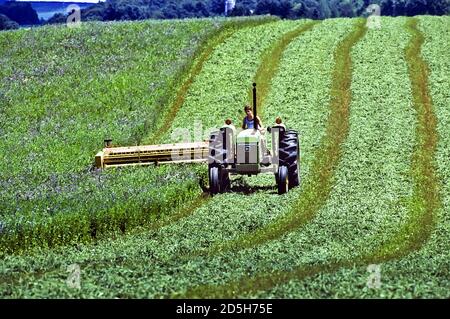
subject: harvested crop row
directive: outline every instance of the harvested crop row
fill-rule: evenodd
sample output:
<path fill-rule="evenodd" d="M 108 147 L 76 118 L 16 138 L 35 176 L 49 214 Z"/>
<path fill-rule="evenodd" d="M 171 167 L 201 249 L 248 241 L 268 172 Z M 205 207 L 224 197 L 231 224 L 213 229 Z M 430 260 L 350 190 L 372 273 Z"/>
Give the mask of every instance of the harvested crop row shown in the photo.
<path fill-rule="evenodd" d="M 408 129 L 414 121 L 414 114 L 408 110 L 404 103 L 394 103 L 399 100 L 403 101 L 408 99 L 409 88 L 407 78 L 402 81 L 401 77 L 407 74 L 406 65 L 402 57 L 403 52 L 398 43 L 406 45 L 406 41 L 400 40 L 406 35 L 399 31 L 399 22 L 389 21 L 385 31 L 369 30 L 366 37 L 356 44 L 352 52 L 353 69 L 352 96 L 349 137 L 344 144 L 342 159 L 337 172 L 332 193 L 324 208 L 320 210 L 315 220 L 301 231 L 290 234 L 276 242 L 269 243 L 256 249 L 265 254 L 263 259 L 268 264 L 274 265 L 266 276 L 262 270 L 259 276 L 252 278 L 246 277 L 239 281 L 219 288 L 209 287 L 201 287 L 191 292 L 193 297 L 197 292 L 200 296 L 208 295 L 217 296 L 238 296 L 245 291 L 254 295 L 258 289 L 264 290 L 277 283 L 327 270 L 322 264 L 327 265 L 326 260 L 339 260 L 353 254 L 354 247 L 364 248 L 371 244 L 372 237 L 380 236 L 381 243 L 391 230 L 401 216 L 392 216 L 392 211 L 398 208 L 385 201 L 396 192 L 408 194 L 408 186 L 412 184 L 402 176 L 409 171 L 408 154 L 412 154 L 413 131 Z M 392 81 L 399 85 L 396 93 L 386 89 Z M 384 125 L 386 113 L 392 120 L 389 125 Z M 379 42 L 397 44 L 383 47 L 377 46 Z M 375 69 L 370 62 L 375 60 L 381 65 Z M 406 133 L 400 136 L 396 134 L 399 129 Z M 384 234 L 383 227 L 390 226 Z M 404 155 L 405 161 L 397 162 Z M 248 250 L 246 256 L 254 254 Z M 405 208 L 402 216 L 406 215 Z"/>
<path fill-rule="evenodd" d="M 415 147 L 411 165 L 411 173 L 414 183 L 413 195 L 409 202 L 409 220 L 399 228 L 389 241 L 383 244 L 379 250 L 368 256 L 368 260 L 380 262 L 400 258 L 412 251 L 419 250 L 429 238 L 435 224 L 436 210 L 441 206 L 441 199 L 439 193 L 439 183 L 436 173 L 436 162 L 435 158 L 438 138 L 437 128 L 437 121 L 428 86 L 429 71 L 428 66 L 421 56 L 421 51 L 424 40 L 424 36 L 417 27 L 418 19 L 409 19 L 405 24 L 406 29 L 412 38 L 404 52 L 406 58 L 413 99 L 413 106 L 416 113 Z"/>
<path fill-rule="evenodd" d="M 330 91 L 330 112 L 328 120 L 326 133 L 320 141 L 319 146 L 314 155 L 314 160 L 312 164 L 310 178 L 303 182 L 300 195 L 290 203 L 290 212 L 263 228 L 230 242 L 225 243 L 213 248 L 212 251 L 217 250 L 222 251 L 249 248 L 280 237 L 296 229 L 310 221 L 324 204 L 328 197 L 333 186 L 333 179 L 336 167 L 339 163 L 342 144 L 345 140 L 348 133 L 349 119 L 349 106 L 351 99 L 350 89 L 351 77 L 351 69 L 350 52 L 351 48 L 365 33 L 364 21 L 361 21 L 356 31 L 349 36 L 337 49 L 334 57 L 336 64 L 332 78 L 333 80 Z"/>
<path fill-rule="evenodd" d="M 259 116 L 263 118 L 265 103 L 267 97 L 271 89 L 271 84 L 274 76 L 277 74 L 282 57 L 287 47 L 298 37 L 304 33 L 311 30 L 315 25 L 319 23 L 318 21 L 312 21 L 293 30 L 285 34 L 275 43 L 272 46 L 264 55 L 254 78 L 254 82 L 257 83 L 257 108 Z M 248 100 L 252 100 L 252 90 L 249 90 L 250 95 Z"/>
<path fill-rule="evenodd" d="M 439 207 L 438 183 L 436 179 L 435 171 L 436 129 L 436 122 L 430 97 L 428 91 L 428 69 L 420 55 L 421 46 L 423 39 L 422 35 L 417 29 L 415 19 L 404 20 L 407 32 L 411 34 L 411 39 L 403 54 L 408 64 L 408 72 L 411 83 L 411 92 L 414 108 L 416 112 L 417 122 L 415 129 L 415 142 L 411 165 L 412 176 L 414 184 L 414 190 L 411 198 L 408 202 L 408 218 L 400 223 L 391 233 L 390 237 L 383 241 L 374 240 L 368 241 L 360 256 L 354 260 L 350 258 L 316 267 L 305 267 L 289 274 L 284 272 L 278 275 L 280 280 L 285 282 L 295 277 L 295 273 L 300 278 L 317 273 L 330 271 L 342 267 L 349 267 L 353 264 L 372 264 L 401 258 L 421 248 L 429 237 L 433 226 L 437 208 Z M 448 286 L 445 275 L 448 271 L 445 255 L 439 254 L 433 258 L 432 265 L 442 270 L 433 276 L 438 280 L 429 285 L 441 293 Z M 387 294 L 395 295 L 395 290 L 390 291 L 386 289 L 378 292 L 383 296 Z M 303 289 L 292 289 L 292 285 L 286 289 L 290 293 L 297 291 L 301 293 Z M 393 270 L 388 268 L 388 278 L 392 281 Z M 420 290 L 409 294 L 426 294 L 426 290 Z M 412 265 L 411 261 L 407 261 L 402 265 Z M 372 249 L 374 241 L 379 243 Z M 343 281 L 345 287 L 348 282 Z M 277 289 L 279 293 L 284 289 Z M 399 285 L 405 282 L 401 280 Z M 272 285 L 275 280 L 271 279 Z M 442 228 L 438 233 L 442 233 Z M 361 286 L 361 281 L 357 284 Z"/>
<path fill-rule="evenodd" d="M 448 239 L 450 220 L 450 185 L 446 181 L 450 180 L 450 172 L 448 162 L 450 155 L 450 141 L 448 133 L 450 129 L 450 111 L 448 107 L 450 103 L 450 81 L 448 77 L 450 73 L 450 60 L 445 58 L 450 49 L 450 43 L 446 40 L 450 37 L 449 17 L 420 17 L 419 27 L 425 37 L 425 42 L 422 48 L 422 55 L 429 66 L 429 88 L 437 119 L 437 131 L 439 135 L 436 154 L 437 172 L 441 182 L 442 207 L 436 213 L 435 228 L 431 234 L 429 241 L 420 250 L 411 252 L 408 256 L 399 260 L 385 262 L 380 264 L 380 288 L 371 290 L 366 284 L 372 274 L 364 267 L 349 269 L 343 269 L 333 274 L 324 274 L 299 282 L 292 282 L 288 285 L 281 286 L 264 296 L 273 296 L 284 297 L 297 296 L 317 298 L 326 297 L 359 298 L 363 297 L 374 298 L 448 298 L 450 289 L 449 273 L 450 267 L 450 243 Z M 317 293 L 316 287 L 321 287 L 321 293 Z"/>
<path fill-rule="evenodd" d="M 99 292 L 108 293 L 101 287 L 107 284 L 97 281 L 105 270 L 112 276 L 122 269 L 129 269 L 142 278 L 142 291 L 134 290 L 133 295 L 150 296 L 154 294 L 148 288 L 152 286 L 155 294 L 173 289 L 180 290 L 184 287 L 190 287 L 194 282 L 202 283 L 210 281 L 225 281 L 243 275 L 242 271 L 257 260 L 251 259 L 245 261 L 245 256 L 240 260 L 245 262 L 235 270 L 228 266 L 234 256 L 227 258 L 215 258 L 209 262 L 202 259 L 194 259 L 185 265 L 171 258 L 176 252 L 180 252 L 179 243 L 171 243 L 170 238 L 179 238 L 183 243 L 184 249 L 197 249 L 201 239 L 186 230 L 195 228 L 180 223 L 179 230 L 174 234 L 176 224 L 159 233 L 157 237 L 140 235 L 117 242 L 113 248 L 107 243 L 94 248 L 99 254 L 116 261 L 119 256 L 123 262 L 117 262 L 117 267 L 105 266 L 104 269 L 83 268 L 91 283 L 86 295 L 94 295 Z M 298 126 L 311 143 L 303 146 L 310 150 L 315 148 L 315 138 L 324 134 L 328 113 L 326 109 L 333 65 L 333 54 L 336 46 L 353 27 L 353 21 L 347 20 L 329 20 L 295 40 L 286 52 L 281 72 L 291 72 L 291 77 L 279 78 L 305 88 L 302 90 L 289 90 L 291 101 L 297 107 L 285 109 L 282 105 L 275 104 L 286 113 L 287 118 L 293 121 L 297 114 L 304 114 L 299 120 Z M 264 204 L 268 195 L 274 198 L 269 203 L 279 202 L 280 196 L 265 193 L 254 193 L 250 203 L 243 194 L 228 194 L 224 196 L 227 200 L 236 198 L 236 203 L 229 202 L 227 206 L 216 207 L 212 213 L 204 208 L 191 217 L 201 214 L 220 217 L 236 204 L 241 207 L 235 217 L 240 225 L 244 225 L 245 219 L 249 225 L 253 225 L 261 219 L 269 220 L 274 216 L 267 212 L 275 208 Z M 35 265 L 58 265 L 55 260 L 70 260 L 74 262 L 91 259 L 95 252 L 84 249 L 80 251 L 71 250 L 64 253 L 64 258 L 59 257 L 62 253 L 51 253 L 53 258 L 35 257 L 39 261 Z M 116 278 L 122 292 L 126 292 L 135 282 L 129 282 Z M 204 232 L 208 236 L 222 231 L 209 228 L 208 224 L 198 224 L 197 228 L 208 227 Z M 39 281 L 42 285 L 57 278 L 57 274 L 51 274 Z M 261 214 L 256 218 L 253 209 L 255 200 L 260 203 Z M 169 241 L 170 245 L 162 245 L 158 250 L 157 245 L 161 240 Z M 220 228 L 223 221 L 219 219 L 213 225 Z M 311 163 L 312 155 L 307 153 L 306 157 Z M 193 240 L 192 245 L 187 245 L 189 239 Z M 155 257 L 154 249 L 160 255 Z M 280 213 L 278 207 L 274 213 Z M 269 182 L 273 185 L 272 176 Z M 154 242 L 148 240 L 154 237 Z M 26 266 L 30 261 L 24 261 Z M 253 227 L 245 231 L 252 231 Z M 173 277 L 174 272 L 179 275 Z M 266 111 L 271 112 L 269 107 Z M 246 206 L 242 206 L 243 201 Z M 321 122 L 316 121 L 320 118 Z"/>

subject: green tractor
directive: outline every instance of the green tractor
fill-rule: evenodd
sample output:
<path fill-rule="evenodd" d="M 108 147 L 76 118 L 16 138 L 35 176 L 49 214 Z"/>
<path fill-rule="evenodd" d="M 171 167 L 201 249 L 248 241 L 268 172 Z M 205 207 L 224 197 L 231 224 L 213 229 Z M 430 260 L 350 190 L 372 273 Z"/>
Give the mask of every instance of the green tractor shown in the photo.
<path fill-rule="evenodd" d="M 266 146 L 264 135 L 257 129 L 247 129 L 237 133 L 236 129 L 229 121 L 217 131 L 211 133 L 209 141 L 208 172 L 209 176 L 210 192 L 213 195 L 226 192 L 231 188 L 230 174 L 251 176 L 263 173 L 273 173 L 278 187 L 278 194 L 288 193 L 289 189 L 299 186 L 300 182 L 300 153 L 298 132 L 293 130 L 287 130 L 278 117 L 275 125 L 266 129 L 271 135 L 271 152 Z M 253 87 L 253 102 L 254 128 L 258 127 L 257 122 L 256 85 L 254 82 Z"/>

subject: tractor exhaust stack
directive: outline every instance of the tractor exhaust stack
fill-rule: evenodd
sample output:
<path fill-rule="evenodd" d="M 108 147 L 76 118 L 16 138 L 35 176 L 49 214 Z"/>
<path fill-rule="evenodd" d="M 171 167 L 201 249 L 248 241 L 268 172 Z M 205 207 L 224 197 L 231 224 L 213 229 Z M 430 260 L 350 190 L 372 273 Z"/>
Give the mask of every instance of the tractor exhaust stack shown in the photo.
<path fill-rule="evenodd" d="M 259 124 L 257 118 L 257 96 L 256 83 L 253 83 L 253 106 L 254 124 L 254 129 L 257 129 Z"/>

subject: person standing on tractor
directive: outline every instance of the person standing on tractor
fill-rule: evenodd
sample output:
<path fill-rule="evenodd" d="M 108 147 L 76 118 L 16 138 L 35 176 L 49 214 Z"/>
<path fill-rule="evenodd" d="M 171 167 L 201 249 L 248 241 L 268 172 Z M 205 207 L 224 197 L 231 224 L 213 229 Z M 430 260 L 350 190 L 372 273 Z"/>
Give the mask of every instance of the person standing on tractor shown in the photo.
<path fill-rule="evenodd" d="M 243 120 L 242 129 L 254 129 L 255 127 L 254 123 L 255 121 L 252 109 L 249 105 L 246 105 L 244 108 L 246 115 Z M 258 116 L 256 117 L 256 121 L 258 124 L 258 129 L 263 135 L 263 126 L 262 122 Z"/>

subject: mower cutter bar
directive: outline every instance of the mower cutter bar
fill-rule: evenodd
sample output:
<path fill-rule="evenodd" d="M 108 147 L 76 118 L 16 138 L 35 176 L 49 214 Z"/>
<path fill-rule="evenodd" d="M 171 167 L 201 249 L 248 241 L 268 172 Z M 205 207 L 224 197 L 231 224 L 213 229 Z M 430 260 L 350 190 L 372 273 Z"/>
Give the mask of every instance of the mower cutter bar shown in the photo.
<path fill-rule="evenodd" d="M 141 146 L 123 147 L 105 148 L 95 156 L 95 164 L 96 168 L 118 167 L 126 166 L 143 165 L 170 163 L 187 163 L 206 162 L 208 158 L 208 142 L 196 142 L 192 143 L 183 143 L 171 144 L 151 145 Z"/>

